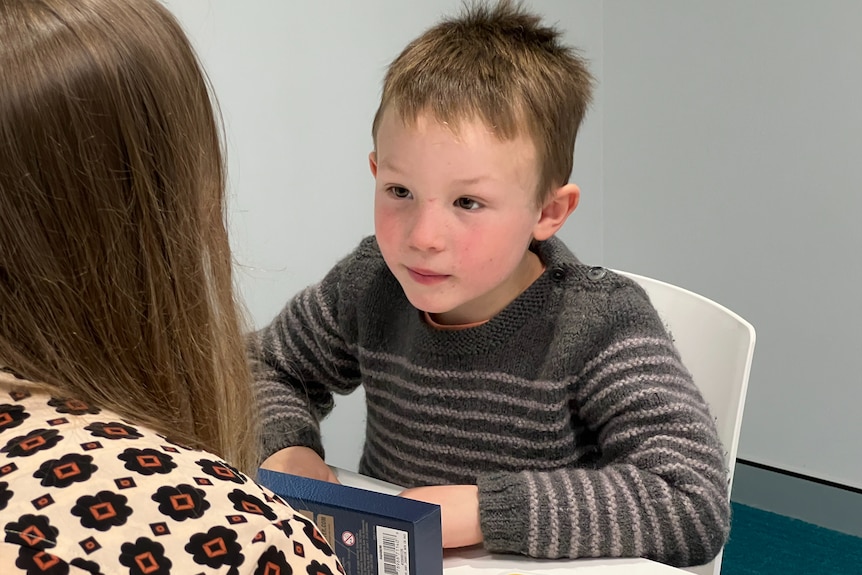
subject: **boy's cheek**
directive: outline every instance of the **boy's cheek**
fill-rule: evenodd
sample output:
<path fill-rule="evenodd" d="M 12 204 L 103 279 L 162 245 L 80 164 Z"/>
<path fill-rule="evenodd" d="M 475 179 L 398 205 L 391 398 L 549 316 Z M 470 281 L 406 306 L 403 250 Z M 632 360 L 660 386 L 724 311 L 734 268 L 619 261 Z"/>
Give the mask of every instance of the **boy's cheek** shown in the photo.
<path fill-rule="evenodd" d="M 389 224 L 375 220 L 375 234 L 379 248 L 388 267 L 391 269 L 396 258 L 398 242 L 397 235 Z"/>
<path fill-rule="evenodd" d="M 398 234 L 402 222 L 403 216 L 397 208 L 390 205 L 384 200 L 376 203 L 374 213 L 375 231 L 378 237 L 378 242 L 380 242 L 380 236 L 384 235 L 388 238 L 392 238 Z"/>

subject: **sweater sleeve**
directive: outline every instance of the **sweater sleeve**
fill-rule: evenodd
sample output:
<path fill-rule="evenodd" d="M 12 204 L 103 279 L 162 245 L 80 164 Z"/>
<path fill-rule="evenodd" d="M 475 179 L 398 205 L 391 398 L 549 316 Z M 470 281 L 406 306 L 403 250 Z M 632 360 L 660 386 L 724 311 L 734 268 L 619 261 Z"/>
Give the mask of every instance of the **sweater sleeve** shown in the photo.
<path fill-rule="evenodd" d="M 357 272 L 367 271 L 365 264 L 375 245 L 367 239 L 350 255 L 339 262 L 321 282 L 305 289 L 292 298 L 270 324 L 250 336 L 248 350 L 260 414 L 263 457 L 290 446 L 308 446 L 324 456 L 319 423 L 334 407 L 333 393 L 346 394 L 356 389 L 361 382 L 356 352 L 356 317 L 357 293 L 361 292 L 361 277 L 357 277 Z"/>
<path fill-rule="evenodd" d="M 570 382 L 572 417 L 583 422 L 595 434 L 598 452 L 591 464 L 564 469 L 483 474 L 478 478 L 481 522 L 486 547 L 493 551 L 520 553 L 537 557 L 645 557 L 673 565 L 686 566 L 706 563 L 719 552 L 729 532 L 729 505 L 726 468 L 714 421 L 658 316 L 639 286 L 627 285 L 611 295 L 594 352 Z"/>

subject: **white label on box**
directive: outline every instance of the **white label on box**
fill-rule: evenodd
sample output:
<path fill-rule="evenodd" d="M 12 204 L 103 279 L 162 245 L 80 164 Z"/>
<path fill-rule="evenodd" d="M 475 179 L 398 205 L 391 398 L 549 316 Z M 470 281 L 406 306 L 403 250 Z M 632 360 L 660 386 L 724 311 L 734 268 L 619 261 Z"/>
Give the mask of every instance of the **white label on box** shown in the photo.
<path fill-rule="evenodd" d="M 377 575 L 409 575 L 409 534 L 405 531 L 377 525 L 376 530 L 378 561 Z"/>

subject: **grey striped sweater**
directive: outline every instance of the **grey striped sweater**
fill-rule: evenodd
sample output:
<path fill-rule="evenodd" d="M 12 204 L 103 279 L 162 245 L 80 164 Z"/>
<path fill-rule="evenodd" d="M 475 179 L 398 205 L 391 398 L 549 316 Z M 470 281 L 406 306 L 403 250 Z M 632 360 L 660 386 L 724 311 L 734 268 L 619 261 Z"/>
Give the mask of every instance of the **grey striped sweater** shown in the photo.
<path fill-rule="evenodd" d="M 333 268 L 322 282 L 300 292 L 268 326 L 258 332 L 251 354 L 261 406 L 266 454 L 294 445 L 310 446 L 323 455 L 318 423 L 333 407 L 333 393 L 346 394 L 364 385 L 368 408 L 365 446 L 360 465 L 361 473 L 406 486 L 442 484 L 478 484 L 480 497 L 480 518 L 486 549 L 542 557 L 642 556 L 679 566 L 709 562 L 724 544 L 729 526 L 727 475 L 713 419 L 645 293 L 635 283 L 611 272 L 582 265 L 557 238 L 534 247 L 547 268 L 542 277 L 486 324 L 461 331 L 436 330 L 425 323 L 387 268 L 372 236 Z"/>

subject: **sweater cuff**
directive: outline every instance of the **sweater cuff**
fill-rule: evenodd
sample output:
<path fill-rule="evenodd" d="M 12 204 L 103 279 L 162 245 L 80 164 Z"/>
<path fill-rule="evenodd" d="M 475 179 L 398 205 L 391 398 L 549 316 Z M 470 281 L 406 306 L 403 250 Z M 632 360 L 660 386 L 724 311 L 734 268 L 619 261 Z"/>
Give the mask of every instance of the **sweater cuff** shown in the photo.
<path fill-rule="evenodd" d="M 271 429 L 262 430 L 261 443 L 261 462 L 278 451 L 288 447 L 298 446 L 309 447 L 319 454 L 321 458 L 325 461 L 325 453 L 320 434 L 318 430 L 307 427 L 303 429 L 295 429 L 275 431 Z"/>
<path fill-rule="evenodd" d="M 522 474 L 512 473 L 489 473 L 477 476 L 477 482 L 479 493 L 479 503 L 480 523 L 485 548 L 492 552 L 518 553 L 528 554 L 527 546 L 529 523 L 527 515 L 524 511 L 524 504 L 529 494 Z"/>

